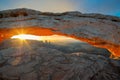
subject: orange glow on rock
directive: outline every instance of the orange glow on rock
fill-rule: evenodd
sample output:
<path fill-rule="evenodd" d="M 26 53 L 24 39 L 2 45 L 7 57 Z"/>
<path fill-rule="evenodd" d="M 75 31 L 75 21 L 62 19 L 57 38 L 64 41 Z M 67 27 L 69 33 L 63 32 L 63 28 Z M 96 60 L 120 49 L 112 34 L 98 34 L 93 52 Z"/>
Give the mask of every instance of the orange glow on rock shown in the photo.
<path fill-rule="evenodd" d="M 20 28 L 6 28 L 0 29 L 0 42 L 6 39 L 8 39 L 15 35 L 24 34 L 29 34 L 41 36 L 41 35 L 45 36 L 44 35 L 46 36 L 49 35 L 53 35 L 54 33 L 53 34 L 52 30 L 44 28 L 36 27 L 23 27 L 25 28 L 22 27 Z"/>
<path fill-rule="evenodd" d="M 36 26 L 31 26 L 33 27 L 28 27 L 14 28 L 6 28 L 0 29 L 0 42 L 6 39 L 8 39 L 12 37 L 13 36 L 21 34 L 29 34 L 39 36 L 45 36 L 58 35 L 70 37 L 77 39 L 82 41 L 87 42 L 92 45 L 102 48 L 105 48 L 109 50 L 112 54 L 113 55 L 116 57 L 120 57 L 120 47 L 118 44 L 116 48 L 116 45 L 109 43 L 111 44 L 105 45 L 101 45 L 98 43 L 92 43 L 89 39 L 85 38 L 81 38 L 78 36 L 76 36 L 72 34 L 66 35 L 68 34 L 64 34 L 61 32 L 58 33 L 58 32 L 51 28 L 52 29 L 38 27 Z"/>

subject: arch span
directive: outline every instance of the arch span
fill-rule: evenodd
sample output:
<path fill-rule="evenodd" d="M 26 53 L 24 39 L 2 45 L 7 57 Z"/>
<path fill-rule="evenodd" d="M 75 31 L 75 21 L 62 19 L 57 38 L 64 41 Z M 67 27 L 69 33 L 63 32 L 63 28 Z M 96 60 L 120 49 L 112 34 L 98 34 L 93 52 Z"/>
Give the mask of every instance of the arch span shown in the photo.
<path fill-rule="evenodd" d="M 99 14 L 83 14 L 79 12 L 73 12 L 57 13 L 53 13 L 41 12 L 29 9 L 24 9 L 24 8 L 22 9 L 18 9 L 1 11 L 0 14 L 0 39 L 1 41 L 12 36 L 16 34 L 19 34 L 19 32 L 23 32 L 38 35 L 50 35 L 54 34 L 68 36 L 73 37 L 82 41 L 87 42 L 95 46 L 105 48 L 109 50 L 115 57 L 120 57 L 120 18 L 112 16 L 103 15 Z"/>
<path fill-rule="evenodd" d="M 65 36 L 74 38 L 88 43 L 97 47 L 104 48 L 108 49 L 112 54 L 112 55 L 116 57 L 120 57 L 120 46 L 108 41 L 106 41 L 102 38 L 99 37 L 101 36 L 91 37 L 92 36 L 91 34 L 87 34 L 87 32 L 81 33 L 79 33 L 75 31 L 71 28 L 73 31 L 72 33 L 68 33 L 65 29 L 65 31 L 52 28 L 45 28 L 38 26 L 33 26 L 31 27 L 25 27 L 13 28 L 9 28 L 5 29 L 7 28 L 0 29 L 0 35 L 1 33 L 0 37 L 0 41 L 11 38 L 12 36 L 20 34 L 29 34 L 41 36 L 48 36 L 56 34 L 57 35 Z"/>

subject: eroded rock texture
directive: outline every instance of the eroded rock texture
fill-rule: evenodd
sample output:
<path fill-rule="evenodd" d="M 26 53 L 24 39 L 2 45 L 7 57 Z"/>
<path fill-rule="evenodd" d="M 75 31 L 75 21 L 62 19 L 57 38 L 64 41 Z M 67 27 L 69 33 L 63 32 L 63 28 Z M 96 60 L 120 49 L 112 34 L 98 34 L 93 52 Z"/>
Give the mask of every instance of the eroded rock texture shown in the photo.
<path fill-rule="evenodd" d="M 16 34 L 22 33 L 23 32 L 19 30 L 17 31 L 12 31 L 13 29 L 11 28 L 23 28 L 27 27 L 25 30 L 24 28 L 24 33 L 34 34 L 39 35 L 49 35 L 54 34 L 69 36 L 73 37 L 78 39 L 89 43 L 98 47 L 106 48 L 107 49 L 116 57 L 120 57 L 120 18 L 116 17 L 103 15 L 99 14 L 83 14 L 78 12 L 74 12 L 56 13 L 45 13 L 33 10 L 27 9 L 14 9 L 16 10 L 11 10 L 1 11 L 0 14 L 0 40 L 3 40 L 12 36 Z M 44 29 L 46 33 L 47 34 L 43 34 L 42 29 Z M 33 27 L 33 29 L 32 30 L 27 28 L 29 27 Z M 49 28 L 50 33 L 48 34 L 46 30 L 48 30 Z M 38 29 L 34 29 L 34 27 L 40 28 Z M 36 30 L 38 31 L 35 31 Z"/>
<path fill-rule="evenodd" d="M 66 53 L 62 51 L 55 48 L 52 44 L 39 42 L 35 41 L 21 41 L 21 43 L 20 44 L 20 40 L 7 40 L 2 43 L 0 47 L 0 80 L 120 80 L 120 62 L 119 60 L 115 60 L 109 59 L 110 58 L 103 55 L 99 55 L 95 53 L 93 54 L 89 54 L 89 51 L 85 53 L 84 52 Z"/>

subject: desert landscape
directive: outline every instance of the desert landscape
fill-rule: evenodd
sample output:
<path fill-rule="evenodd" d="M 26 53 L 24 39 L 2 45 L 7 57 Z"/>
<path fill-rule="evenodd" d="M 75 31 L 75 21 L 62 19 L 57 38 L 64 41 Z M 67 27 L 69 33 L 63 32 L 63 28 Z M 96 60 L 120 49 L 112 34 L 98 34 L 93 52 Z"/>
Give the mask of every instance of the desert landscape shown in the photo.
<path fill-rule="evenodd" d="M 118 17 L 108 15 L 98 14 L 84 14 L 76 11 L 76 12 L 53 13 L 51 12 L 42 12 L 30 9 L 24 8 L 19 8 L 17 9 L 13 9 L 0 11 L 0 80 L 120 80 L 120 18 Z"/>

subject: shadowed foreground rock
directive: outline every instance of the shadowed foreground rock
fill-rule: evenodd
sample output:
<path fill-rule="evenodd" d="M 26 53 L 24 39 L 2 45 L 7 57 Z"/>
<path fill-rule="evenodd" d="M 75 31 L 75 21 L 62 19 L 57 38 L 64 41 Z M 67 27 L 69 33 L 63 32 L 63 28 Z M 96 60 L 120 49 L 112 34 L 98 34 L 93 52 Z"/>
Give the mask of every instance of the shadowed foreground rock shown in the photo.
<path fill-rule="evenodd" d="M 97 55 L 80 52 L 76 53 L 65 54 L 64 52 L 58 50 L 53 48 L 54 47 L 50 47 L 43 45 L 46 43 L 42 43 L 34 41 L 25 41 L 21 42 L 17 40 L 6 41 L 0 46 L 4 46 L 0 48 L 0 80 L 120 80 L 120 61 L 118 60 L 113 60 L 101 55 Z M 10 45 L 8 48 L 7 44 L 11 44 L 11 48 Z M 13 43 L 8 43 L 11 42 Z"/>

